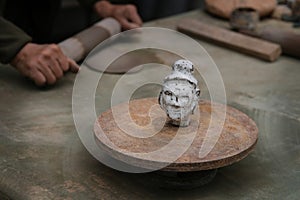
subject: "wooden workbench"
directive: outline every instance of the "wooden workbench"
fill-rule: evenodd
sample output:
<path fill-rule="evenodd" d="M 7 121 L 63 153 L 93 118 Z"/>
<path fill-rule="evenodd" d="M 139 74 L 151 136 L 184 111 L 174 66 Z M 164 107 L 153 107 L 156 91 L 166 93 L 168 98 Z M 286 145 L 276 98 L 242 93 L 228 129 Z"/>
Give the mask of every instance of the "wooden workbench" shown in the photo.
<path fill-rule="evenodd" d="M 0 66 L 0 199 L 10 198 L 15 199 L 146 199 L 263 199 L 297 199 L 300 195 L 300 121 L 300 60 L 283 56 L 276 62 L 270 63 L 201 41 L 199 41 L 215 61 L 222 75 L 226 89 L 228 104 L 246 113 L 257 123 L 259 130 L 259 140 L 254 152 L 237 164 L 220 169 L 215 179 L 210 183 L 200 188 L 181 191 L 172 191 L 145 184 L 152 178 L 147 174 L 130 174 L 116 171 L 105 166 L 92 157 L 81 143 L 76 131 L 72 116 L 72 91 L 75 75 L 69 73 L 53 87 L 38 89 L 29 81 L 23 78 L 13 69 L 7 66 Z M 211 17 L 199 10 L 145 24 L 145 26 L 156 26 L 174 29 L 179 19 L 187 17 L 204 20 L 209 23 L 227 27 L 226 22 Z M 121 75 L 103 75 L 102 91 L 109 93 L 110 87 Z M 99 111 L 103 111 L 109 108 L 108 101 L 109 96 L 102 94 L 95 97 Z M 141 96 L 146 94 L 154 88 L 150 87 L 143 90 Z M 204 89 L 202 98 L 209 96 Z"/>

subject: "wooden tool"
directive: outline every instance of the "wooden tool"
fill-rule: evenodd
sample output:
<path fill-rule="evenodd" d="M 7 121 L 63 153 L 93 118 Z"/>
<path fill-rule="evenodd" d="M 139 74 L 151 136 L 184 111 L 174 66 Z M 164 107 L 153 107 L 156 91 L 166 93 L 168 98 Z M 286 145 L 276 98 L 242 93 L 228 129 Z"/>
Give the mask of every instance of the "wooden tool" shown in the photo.
<path fill-rule="evenodd" d="M 224 29 L 218 27 L 205 24 L 198 20 L 192 19 L 185 19 L 180 21 L 177 27 L 178 30 L 182 32 L 205 40 L 210 41 L 223 46 L 255 57 L 260 58 L 264 60 L 274 62 L 281 54 L 281 49 L 280 45 L 269 42 L 248 36 L 228 30 Z"/>

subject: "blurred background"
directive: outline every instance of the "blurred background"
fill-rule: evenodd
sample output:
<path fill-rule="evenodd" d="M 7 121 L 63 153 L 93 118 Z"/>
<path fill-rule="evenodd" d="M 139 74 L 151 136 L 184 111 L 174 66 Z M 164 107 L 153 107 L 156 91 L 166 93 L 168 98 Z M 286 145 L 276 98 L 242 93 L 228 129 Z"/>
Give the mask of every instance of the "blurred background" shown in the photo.
<path fill-rule="evenodd" d="M 77 0 L 62 0 L 62 5 L 59 14 L 56 18 L 53 33 L 53 41 L 57 42 L 61 41 L 67 37 L 71 36 L 76 33 L 98 20 L 92 12 L 80 6 Z M 130 3 L 136 5 L 139 13 L 143 20 L 145 22 L 156 19 L 166 17 L 184 12 L 195 9 L 203 8 L 204 4 L 204 0 L 162 0 L 164 1 L 158 0 L 111 0 L 112 3 L 119 4 Z"/>

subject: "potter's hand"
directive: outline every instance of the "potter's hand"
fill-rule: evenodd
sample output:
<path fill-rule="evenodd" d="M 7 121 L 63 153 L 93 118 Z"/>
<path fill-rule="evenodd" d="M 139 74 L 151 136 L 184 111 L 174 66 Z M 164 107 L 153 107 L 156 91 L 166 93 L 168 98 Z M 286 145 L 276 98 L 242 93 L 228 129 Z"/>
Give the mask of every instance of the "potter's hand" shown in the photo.
<path fill-rule="evenodd" d="M 112 17 L 119 21 L 120 25 L 121 23 L 122 28 L 126 30 L 140 27 L 142 25 L 142 21 L 139 15 L 135 6 L 130 4 L 124 5 L 114 5 L 107 1 L 99 1 L 97 2 L 96 2 L 94 7 L 99 16 L 103 18 L 110 17 Z"/>
<path fill-rule="evenodd" d="M 64 75 L 64 72 L 69 71 L 76 72 L 80 69 L 76 62 L 65 56 L 59 46 L 54 44 L 46 45 L 40 45 L 32 43 L 28 43 L 21 49 L 12 61 L 11 64 L 13 66 L 23 75 L 30 78 L 34 81 L 36 85 L 41 86 L 48 84 L 50 85 L 53 84 Z"/>

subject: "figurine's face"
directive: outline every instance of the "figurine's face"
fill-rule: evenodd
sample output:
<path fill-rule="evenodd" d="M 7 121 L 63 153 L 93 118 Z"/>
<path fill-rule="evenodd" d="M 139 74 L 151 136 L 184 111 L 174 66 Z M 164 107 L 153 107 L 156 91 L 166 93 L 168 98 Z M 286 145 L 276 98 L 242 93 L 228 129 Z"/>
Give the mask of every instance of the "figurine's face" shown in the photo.
<path fill-rule="evenodd" d="M 165 83 L 163 89 L 161 93 L 161 103 L 164 108 L 167 112 L 167 114 L 171 119 L 176 120 L 180 120 L 186 118 L 190 114 L 194 111 L 193 110 L 197 104 L 199 97 L 200 93 L 199 89 L 197 92 L 194 85 L 189 83 L 185 80 L 176 80 L 172 81 L 169 81 Z"/>

